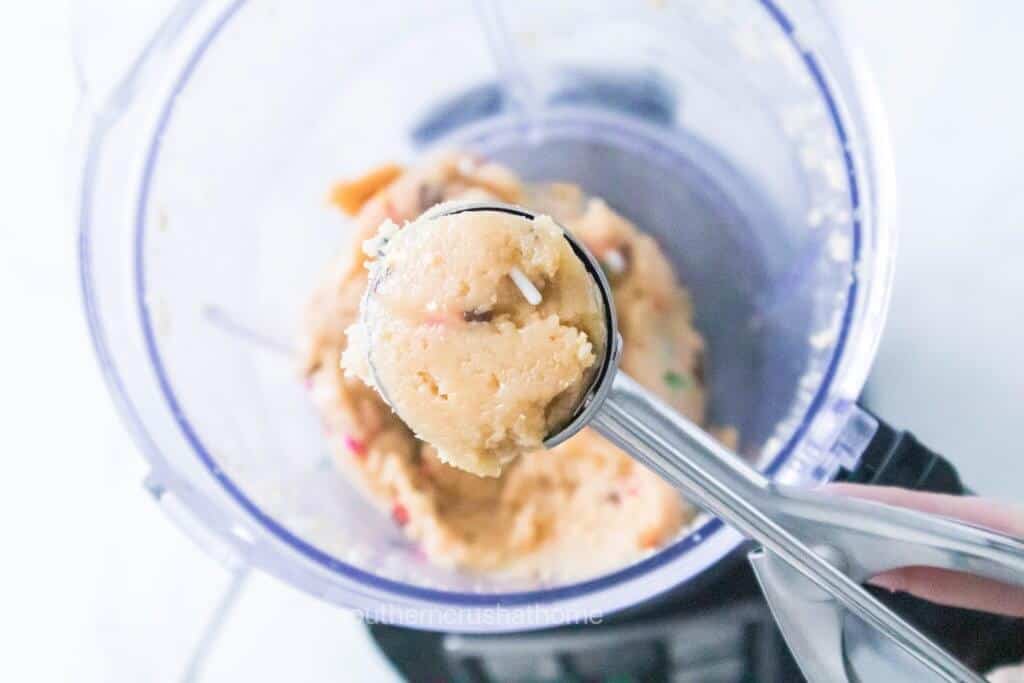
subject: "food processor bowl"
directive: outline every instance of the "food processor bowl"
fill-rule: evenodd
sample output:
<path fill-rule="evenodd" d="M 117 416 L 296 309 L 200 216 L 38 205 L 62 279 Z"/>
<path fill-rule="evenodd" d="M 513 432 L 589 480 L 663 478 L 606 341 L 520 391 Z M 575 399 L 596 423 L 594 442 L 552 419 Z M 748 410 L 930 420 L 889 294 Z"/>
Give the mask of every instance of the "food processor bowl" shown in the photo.
<path fill-rule="evenodd" d="M 886 139 L 871 89 L 825 7 L 810 0 L 500 2 L 380 0 L 376 3 L 186 0 L 178 5 L 115 87 L 90 101 L 79 132 L 77 205 L 84 304 L 97 355 L 118 406 L 152 469 L 145 483 L 162 506 L 203 545 L 231 567 L 255 566 L 319 597 L 390 622 L 431 629 L 486 632 L 537 628 L 620 610 L 692 581 L 742 545 L 740 534 L 702 515 L 668 546 L 618 571 L 571 583 L 466 573 L 429 564 L 393 523 L 332 466 L 325 436 L 300 379 L 292 351 L 306 300 L 351 226 L 325 199 L 331 182 L 389 161 L 412 163 L 432 150 L 460 147 L 507 164 L 527 179 L 575 181 L 631 219 L 660 242 L 694 300 L 697 326 L 707 340 L 711 422 L 738 428 L 741 452 L 781 482 L 811 486 L 854 464 L 870 433 L 856 404 L 881 331 L 889 289 L 894 238 Z"/>

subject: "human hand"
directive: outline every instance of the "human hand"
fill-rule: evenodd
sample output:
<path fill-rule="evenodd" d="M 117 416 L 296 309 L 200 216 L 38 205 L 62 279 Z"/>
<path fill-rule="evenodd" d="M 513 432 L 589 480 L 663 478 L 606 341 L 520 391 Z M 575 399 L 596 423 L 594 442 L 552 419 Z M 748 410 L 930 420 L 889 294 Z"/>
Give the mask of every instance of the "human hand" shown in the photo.
<path fill-rule="evenodd" d="M 927 567 L 906 567 L 883 573 L 871 579 L 868 583 L 896 592 L 907 592 L 936 603 L 1017 617 L 1024 617 L 1024 588 L 956 571 Z M 1014 536 L 1024 538 L 1024 509 L 975 497 L 926 493 L 897 488 L 846 484 L 832 484 L 825 489 L 834 493 L 916 510 L 962 521 Z"/>

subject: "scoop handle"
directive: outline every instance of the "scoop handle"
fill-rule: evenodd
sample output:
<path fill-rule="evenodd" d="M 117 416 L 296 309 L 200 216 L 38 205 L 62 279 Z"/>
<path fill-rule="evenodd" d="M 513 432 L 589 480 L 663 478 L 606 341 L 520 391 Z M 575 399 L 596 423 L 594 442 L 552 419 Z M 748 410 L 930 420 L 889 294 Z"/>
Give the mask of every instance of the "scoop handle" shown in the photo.
<path fill-rule="evenodd" d="M 943 605 L 905 593 L 879 592 L 880 599 L 901 613 L 912 623 L 927 626 L 939 643 L 977 670 L 986 671 L 1024 659 L 1024 619 Z M 905 488 L 918 491 L 956 495 L 972 495 L 971 491 L 963 482 L 954 464 L 917 439 L 911 432 L 896 428 L 876 414 L 860 407 L 874 422 L 874 433 L 855 467 L 838 475 L 835 481 Z"/>
<path fill-rule="evenodd" d="M 825 492 L 793 489 L 780 492 L 777 499 L 778 510 L 773 516 L 799 536 L 813 543 L 820 539 L 842 548 L 849 558 L 848 572 L 854 579 L 864 580 L 887 570 L 910 566 L 927 566 L 961 571 L 1024 587 L 1024 542 L 1004 534 L 960 521 L 876 502 L 850 498 Z"/>
<path fill-rule="evenodd" d="M 658 399 L 625 374 L 619 372 L 600 407 L 593 415 L 591 424 L 598 432 L 679 489 L 693 502 L 755 541 L 837 600 L 841 604 L 945 680 L 952 681 L 979 681 L 983 680 L 867 592 L 837 567 L 777 521 L 772 502 L 779 495 L 766 478 L 695 425 Z"/>

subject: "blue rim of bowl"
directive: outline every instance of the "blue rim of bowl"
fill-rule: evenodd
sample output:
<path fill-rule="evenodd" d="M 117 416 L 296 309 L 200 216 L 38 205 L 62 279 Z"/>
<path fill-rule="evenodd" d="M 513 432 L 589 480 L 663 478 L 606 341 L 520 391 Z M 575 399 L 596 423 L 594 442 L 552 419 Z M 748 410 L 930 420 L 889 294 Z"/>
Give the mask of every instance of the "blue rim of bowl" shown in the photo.
<path fill-rule="evenodd" d="M 223 12 L 192 52 L 161 112 L 145 163 L 142 190 L 136 214 L 135 265 L 136 301 L 143 328 L 145 344 L 162 393 L 183 434 L 204 466 L 234 500 L 272 534 L 319 566 L 375 589 L 394 593 L 403 597 L 468 607 L 498 604 L 509 607 L 580 598 L 640 577 L 671 562 L 698 545 L 706 542 L 725 527 L 719 519 L 712 519 L 654 555 L 622 569 L 594 579 L 549 589 L 504 593 L 465 593 L 424 588 L 377 576 L 348 564 L 306 542 L 267 515 L 220 469 L 193 429 L 171 386 L 158 351 L 146 299 L 144 252 L 146 211 L 152 177 L 159 153 L 162 134 L 170 120 L 176 98 L 184 89 L 210 45 L 247 0 L 237 0 Z M 860 199 L 857 178 L 846 132 L 835 101 L 815 57 L 801 48 L 795 36 L 793 24 L 772 0 L 758 0 L 782 30 L 793 47 L 802 57 L 827 107 L 837 136 L 842 146 L 853 217 L 853 264 L 860 263 L 862 230 L 859 214 Z M 84 219 L 80 239 L 80 265 L 84 300 L 90 332 L 103 370 L 114 389 L 115 399 L 143 438 L 146 446 L 155 449 L 131 404 L 103 337 L 101 321 L 94 302 L 89 257 L 89 221 Z M 858 281 L 852 278 L 838 340 L 818 391 L 808 406 L 801 424 L 764 470 L 767 475 L 775 474 L 786 462 L 825 400 L 847 343 L 858 294 Z M 677 578 L 676 587 L 685 583 L 735 550 L 738 543 L 707 565 Z"/>

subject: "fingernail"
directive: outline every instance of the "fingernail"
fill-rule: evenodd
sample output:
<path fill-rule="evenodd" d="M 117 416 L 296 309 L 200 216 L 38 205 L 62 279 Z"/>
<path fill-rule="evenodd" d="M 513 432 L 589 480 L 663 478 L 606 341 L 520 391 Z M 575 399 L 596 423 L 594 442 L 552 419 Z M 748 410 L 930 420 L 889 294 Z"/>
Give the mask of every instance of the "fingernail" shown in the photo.
<path fill-rule="evenodd" d="M 867 583 L 870 585 L 884 589 L 893 593 L 901 591 L 899 579 L 891 574 L 881 574 L 870 579 Z"/>

